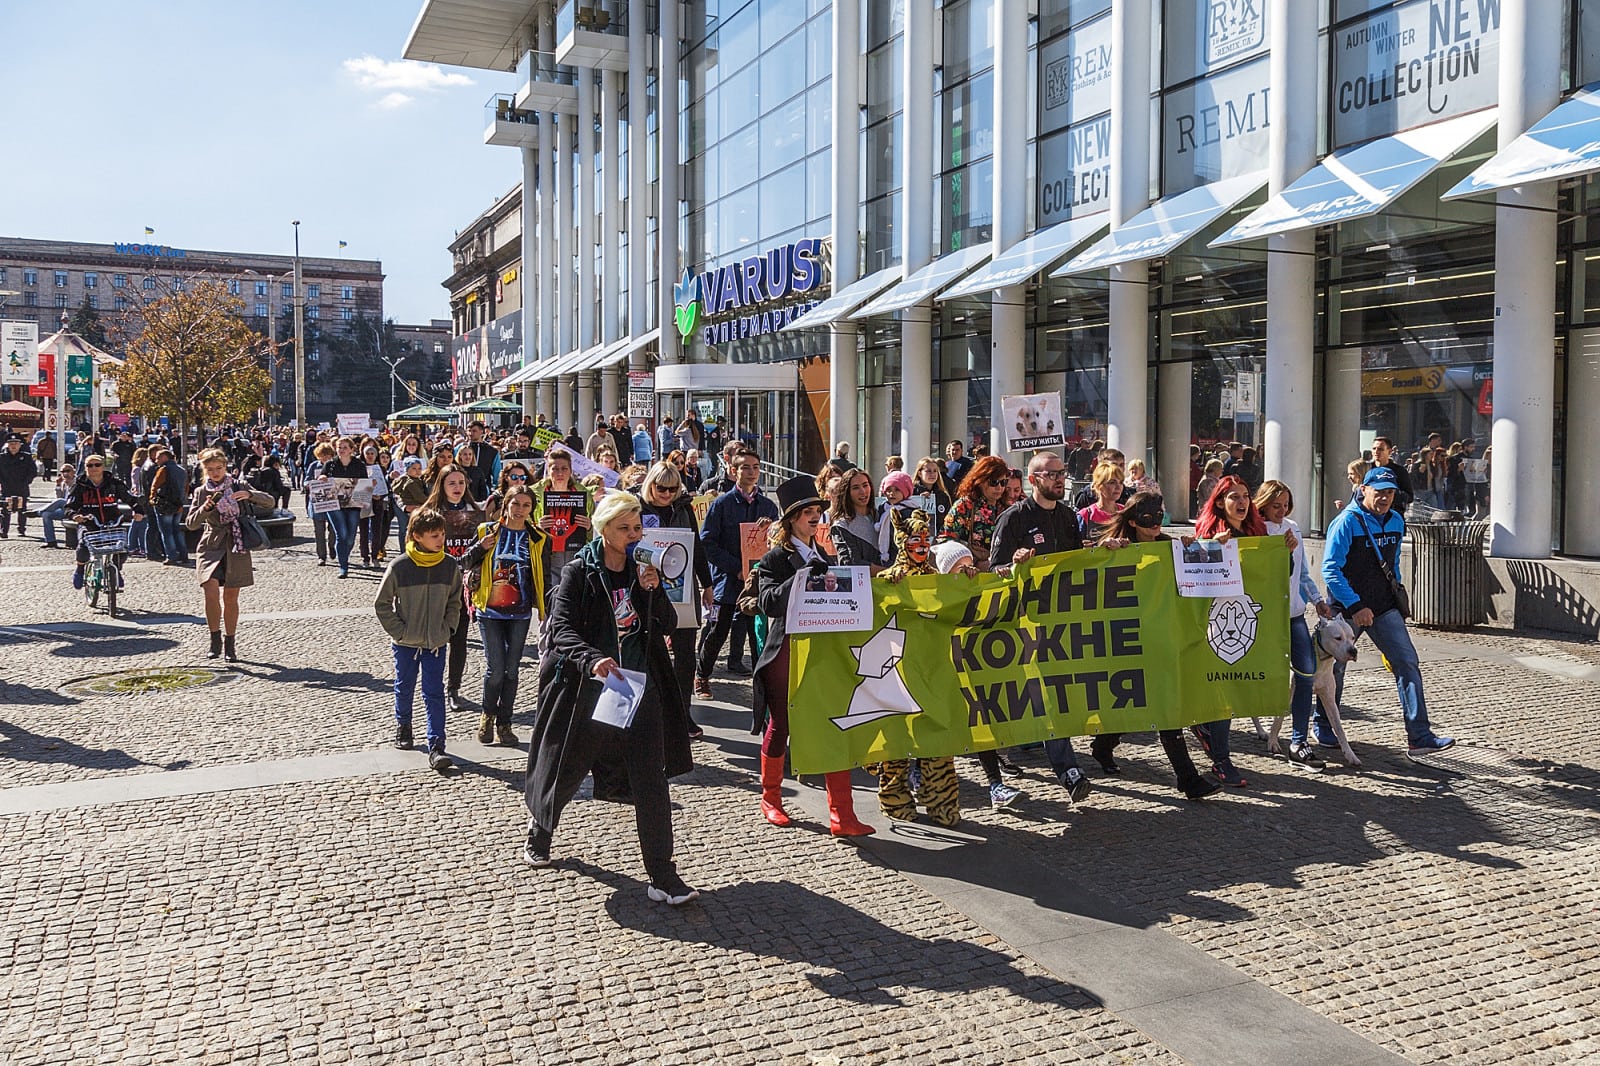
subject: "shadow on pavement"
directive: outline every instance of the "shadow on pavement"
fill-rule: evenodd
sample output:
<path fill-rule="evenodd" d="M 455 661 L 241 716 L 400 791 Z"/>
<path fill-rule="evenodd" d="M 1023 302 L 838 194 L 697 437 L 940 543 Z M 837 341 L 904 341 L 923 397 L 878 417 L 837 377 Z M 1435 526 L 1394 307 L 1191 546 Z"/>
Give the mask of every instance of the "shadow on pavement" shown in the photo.
<path fill-rule="evenodd" d="M 142 766 L 162 770 L 181 770 L 190 764 L 190 760 L 180 760 L 167 764 L 151 763 L 137 758 L 119 749 L 94 749 L 80 745 L 64 738 L 34 733 L 5 721 L 0 721 L 0 758 L 18 761 L 68 765 L 103 770 L 123 770 Z"/>
<path fill-rule="evenodd" d="M 242 661 L 232 668 L 241 675 L 287 685 L 302 685 L 315 691 L 348 693 L 367 692 L 392 692 L 392 682 L 387 678 L 380 678 L 364 671 L 337 672 L 302 666 L 290 666 L 261 662 L 253 662 L 248 659 L 249 649 L 243 646 L 240 650 Z"/>
<path fill-rule="evenodd" d="M 0 681 L 0 706 L 65 706 L 78 704 L 81 700 L 52 689 L 42 688 L 15 683 Z"/>

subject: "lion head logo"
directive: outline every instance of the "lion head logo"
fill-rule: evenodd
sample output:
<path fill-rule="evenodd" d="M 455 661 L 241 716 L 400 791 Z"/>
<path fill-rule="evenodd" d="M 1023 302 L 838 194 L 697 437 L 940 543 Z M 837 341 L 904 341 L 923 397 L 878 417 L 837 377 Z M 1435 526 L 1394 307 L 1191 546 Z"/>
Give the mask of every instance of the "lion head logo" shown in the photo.
<path fill-rule="evenodd" d="M 1236 664 L 1251 650 L 1256 638 L 1257 618 L 1262 606 L 1248 597 L 1215 598 L 1209 613 L 1207 635 L 1208 644 L 1221 660 L 1230 665 Z"/>

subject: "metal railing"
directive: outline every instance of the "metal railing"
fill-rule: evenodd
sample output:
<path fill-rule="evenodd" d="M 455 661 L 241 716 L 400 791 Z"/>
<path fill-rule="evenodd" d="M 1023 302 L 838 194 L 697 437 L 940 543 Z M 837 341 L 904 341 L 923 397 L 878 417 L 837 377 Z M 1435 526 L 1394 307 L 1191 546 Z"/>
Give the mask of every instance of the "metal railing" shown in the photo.
<path fill-rule="evenodd" d="M 485 123 L 505 122 L 523 124 L 538 124 L 537 112 L 515 108 L 515 96 L 505 93 L 497 93 L 489 99 L 485 106 Z"/>
<path fill-rule="evenodd" d="M 563 40 L 576 29 L 613 35 L 625 36 L 627 32 L 627 4 L 610 5 L 592 0 L 565 0 L 558 8 L 556 18 L 556 40 Z"/>

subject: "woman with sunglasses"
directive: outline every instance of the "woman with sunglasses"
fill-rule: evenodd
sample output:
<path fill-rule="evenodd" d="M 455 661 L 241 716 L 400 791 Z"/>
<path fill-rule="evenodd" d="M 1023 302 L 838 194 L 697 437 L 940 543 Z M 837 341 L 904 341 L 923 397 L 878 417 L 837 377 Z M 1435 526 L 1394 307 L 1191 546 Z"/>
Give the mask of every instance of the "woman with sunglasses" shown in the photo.
<path fill-rule="evenodd" d="M 458 561 L 477 543 L 477 529 L 483 518 L 483 513 L 472 498 L 469 480 L 465 472 L 452 464 L 442 468 L 423 507 L 440 511 L 446 519 L 444 551 Z M 460 710 L 459 690 L 466 662 L 468 640 L 471 624 L 468 600 L 463 586 L 463 607 L 459 622 L 450 639 L 447 667 L 446 696 L 448 711 Z"/>
<path fill-rule="evenodd" d="M 1009 465 L 998 456 L 983 456 L 962 481 L 958 497 L 951 507 L 944 524 L 944 537 L 966 544 L 979 568 L 987 571 L 992 537 L 997 520 L 1004 509 L 1002 504 L 1009 478 Z"/>
<path fill-rule="evenodd" d="M 528 487 L 532 479 L 528 465 L 521 460 L 511 459 L 503 461 L 499 480 L 495 489 L 484 503 L 484 510 L 489 521 L 497 521 L 501 513 L 504 500 L 508 491 L 516 487 Z"/>
<path fill-rule="evenodd" d="M 1164 505 L 1163 498 L 1156 493 L 1140 492 L 1132 496 L 1106 526 L 1102 539 L 1107 546 L 1151 543 L 1169 540 L 1161 528 Z M 1218 791 L 1221 786 L 1201 776 L 1193 762 L 1180 729 L 1158 730 L 1160 742 L 1174 772 L 1179 790 L 1189 799 L 1198 801 Z M 1106 774 L 1120 774 L 1121 770 L 1114 757 L 1114 750 L 1123 734 L 1109 733 L 1095 736 L 1091 741 L 1091 752 Z"/>
<path fill-rule="evenodd" d="M 695 648 L 702 609 L 709 610 L 715 601 L 714 582 L 689 497 L 684 490 L 683 480 L 675 466 L 669 462 L 653 465 L 637 491 L 641 504 L 641 517 L 644 529 L 659 528 L 683 529 L 693 533 L 693 573 L 700 592 L 697 598 L 689 588 L 689 602 L 694 603 L 694 619 L 688 622 L 681 621 L 668 635 L 675 676 L 686 709 L 690 709 L 696 660 Z M 704 731 L 693 721 L 691 712 L 688 722 L 690 739 L 701 739 Z"/>

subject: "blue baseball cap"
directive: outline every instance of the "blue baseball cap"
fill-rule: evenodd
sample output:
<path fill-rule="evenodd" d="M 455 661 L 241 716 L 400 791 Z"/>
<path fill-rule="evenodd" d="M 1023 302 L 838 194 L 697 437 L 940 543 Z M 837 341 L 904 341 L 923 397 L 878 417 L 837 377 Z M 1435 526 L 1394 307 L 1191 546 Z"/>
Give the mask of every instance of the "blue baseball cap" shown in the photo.
<path fill-rule="evenodd" d="M 1372 487 L 1379 490 L 1398 490 L 1399 486 L 1392 471 L 1386 467 L 1379 466 L 1372 469 L 1364 477 L 1362 483 L 1364 487 Z"/>

